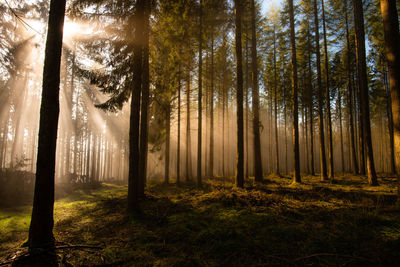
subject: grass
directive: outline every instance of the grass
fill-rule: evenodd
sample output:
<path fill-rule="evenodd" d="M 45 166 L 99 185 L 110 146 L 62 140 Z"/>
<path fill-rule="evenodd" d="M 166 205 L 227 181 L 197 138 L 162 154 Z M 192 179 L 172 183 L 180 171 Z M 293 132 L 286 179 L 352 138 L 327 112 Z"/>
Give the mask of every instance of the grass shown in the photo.
<path fill-rule="evenodd" d="M 197 189 L 193 184 L 171 185 L 152 183 L 148 184 L 147 195 L 141 206 L 141 212 L 133 216 L 125 216 L 127 187 L 107 184 L 98 189 L 90 191 L 77 191 L 68 197 L 57 201 L 55 207 L 55 238 L 61 242 L 99 246 L 102 250 L 90 250 L 82 249 L 59 251 L 63 261 L 76 266 L 228 266 L 297 266 L 310 265 L 337 266 L 341 265 L 358 266 L 400 266 L 400 211 L 396 205 L 395 178 L 381 178 L 379 187 L 368 187 L 365 177 L 339 176 L 335 184 L 320 182 L 318 177 L 304 176 L 302 184 L 291 185 L 291 179 L 270 176 L 267 183 L 257 184 L 250 180 L 244 189 L 233 188 L 233 182 L 220 178 L 205 181 L 203 189 Z M 31 208 L 23 207 L 11 210 L 0 210 L 0 263 L 20 244 L 27 238 Z"/>

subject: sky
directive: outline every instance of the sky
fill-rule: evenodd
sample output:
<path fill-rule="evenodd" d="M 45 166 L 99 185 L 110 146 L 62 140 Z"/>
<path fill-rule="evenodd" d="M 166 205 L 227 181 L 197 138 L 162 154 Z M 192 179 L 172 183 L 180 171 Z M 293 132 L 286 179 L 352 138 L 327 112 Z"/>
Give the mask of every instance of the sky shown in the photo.
<path fill-rule="evenodd" d="M 262 3 L 262 14 L 265 15 L 267 11 L 271 8 L 271 6 L 275 5 L 275 7 L 280 7 L 280 6 L 283 1 L 284 0 L 263 0 Z"/>

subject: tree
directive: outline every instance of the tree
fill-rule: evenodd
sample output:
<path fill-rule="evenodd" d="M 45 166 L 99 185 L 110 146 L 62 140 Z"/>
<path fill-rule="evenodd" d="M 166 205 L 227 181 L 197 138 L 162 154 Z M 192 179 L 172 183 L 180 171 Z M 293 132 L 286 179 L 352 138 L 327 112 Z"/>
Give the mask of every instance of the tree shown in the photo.
<path fill-rule="evenodd" d="M 237 145 L 236 168 L 236 176 L 235 183 L 237 187 L 244 188 L 244 145 L 243 112 L 243 80 L 242 57 L 242 27 L 241 23 L 242 17 L 242 8 L 243 8 L 241 0 L 235 0 L 235 34 L 236 56 L 236 63 L 237 95 Z"/>
<path fill-rule="evenodd" d="M 374 161 L 372 143 L 370 122 L 369 101 L 368 85 L 366 64 L 365 47 L 365 37 L 364 24 L 363 9 L 362 0 L 353 0 L 354 21 L 355 27 L 356 45 L 357 59 L 358 81 L 359 88 L 360 92 L 360 110 L 362 121 L 363 127 L 363 144 L 360 145 L 366 147 L 367 168 L 368 174 L 368 178 L 369 184 L 374 186 L 378 185 Z"/>
<path fill-rule="evenodd" d="M 352 73 L 351 62 L 352 56 L 350 42 L 349 28 L 348 17 L 347 0 L 344 0 L 345 21 L 346 31 L 347 64 L 346 65 L 347 77 L 348 99 L 349 116 L 350 132 L 350 144 L 351 148 L 352 160 L 354 167 L 354 173 L 357 174 L 359 173 L 359 169 L 358 165 L 355 140 L 354 132 L 355 132 L 353 112 L 353 91 Z"/>
<path fill-rule="evenodd" d="M 142 97 L 140 129 L 140 153 L 141 157 L 140 161 L 139 180 L 139 197 L 144 197 L 144 192 L 145 187 L 147 172 L 147 167 L 148 145 L 148 123 L 149 89 L 149 30 L 150 32 L 149 18 L 151 11 L 151 6 L 150 1 L 146 1 L 146 5 L 144 27 L 144 37 L 143 58 Z"/>
<path fill-rule="evenodd" d="M 318 15 L 317 0 L 314 0 L 314 11 L 315 31 L 316 49 L 315 47 L 316 54 L 317 80 L 318 104 L 318 109 L 319 129 L 320 151 L 321 173 L 321 180 L 323 181 L 327 179 L 327 172 L 326 159 L 325 146 L 324 129 L 323 108 L 322 93 L 321 70 L 320 55 L 319 32 L 319 24 Z"/>
<path fill-rule="evenodd" d="M 41 248 L 52 248 L 54 244 L 53 228 L 54 224 L 53 214 L 54 206 L 54 183 L 57 132 L 58 126 L 59 104 L 60 64 L 61 60 L 63 30 L 66 0 L 51 0 L 50 5 L 47 36 L 45 54 L 45 59 L 43 73 L 42 100 L 40 112 L 39 135 L 35 187 L 32 215 L 29 231 L 29 238 L 28 243 L 30 251 Z"/>
<path fill-rule="evenodd" d="M 386 54 L 387 61 L 389 72 L 389 82 L 392 112 L 393 124 L 395 156 L 396 170 L 398 175 L 400 172 L 400 80 L 400 42 L 399 25 L 396 1 L 392 0 L 380 0 L 383 21 L 385 42 Z M 400 176 L 398 176 L 398 194 L 400 197 Z"/>
<path fill-rule="evenodd" d="M 291 55 L 292 79 L 293 103 L 293 107 L 292 105 L 293 111 L 293 142 L 294 164 L 294 169 L 293 182 L 297 183 L 301 182 L 300 169 L 300 164 L 299 141 L 298 116 L 298 81 L 297 70 L 296 47 L 295 36 L 294 15 L 293 0 L 288 0 L 289 6 L 290 31 Z"/>
<path fill-rule="evenodd" d="M 252 91 L 253 113 L 253 119 L 254 151 L 254 172 L 256 181 L 262 181 L 262 175 L 261 152 L 260 134 L 259 103 L 258 77 L 257 43 L 256 42 L 256 22 L 255 5 L 254 0 L 251 0 L 251 15 L 252 47 Z"/>
<path fill-rule="evenodd" d="M 199 11 L 199 55 L 198 78 L 198 142 L 197 147 L 198 145 L 197 152 L 197 185 L 198 187 L 202 187 L 202 179 L 201 175 L 202 171 L 202 135 L 202 52 L 202 44 L 203 40 L 202 31 L 203 16 L 202 11 L 202 0 L 200 0 Z"/>
<path fill-rule="evenodd" d="M 145 21 L 145 14 L 146 0 L 139 0 L 136 2 L 135 27 L 135 32 L 133 44 L 133 75 L 134 79 L 131 97 L 131 110 L 130 119 L 129 142 L 129 166 L 128 189 L 128 211 L 131 212 L 138 208 L 139 202 L 140 168 L 139 160 L 140 161 L 139 133 L 140 119 L 140 99 L 142 88 L 143 60 L 143 55 L 145 35 L 144 31 Z"/>
<path fill-rule="evenodd" d="M 326 116 L 328 129 L 328 152 L 329 166 L 328 164 L 329 170 L 329 177 L 333 182 L 334 178 L 334 169 L 333 148 L 332 125 L 331 117 L 330 96 L 330 92 L 329 61 L 327 45 L 326 29 L 324 0 L 321 0 L 322 8 L 323 35 L 324 43 L 325 68 L 325 75 L 326 81 L 325 79 L 326 105 Z"/>

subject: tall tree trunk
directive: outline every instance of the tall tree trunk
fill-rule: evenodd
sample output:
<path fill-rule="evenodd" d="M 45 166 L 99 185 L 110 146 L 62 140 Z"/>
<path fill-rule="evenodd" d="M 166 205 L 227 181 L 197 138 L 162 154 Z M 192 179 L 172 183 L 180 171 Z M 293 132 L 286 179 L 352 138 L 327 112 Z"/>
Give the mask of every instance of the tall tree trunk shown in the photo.
<path fill-rule="evenodd" d="M 339 106 L 338 104 L 339 118 L 339 122 L 340 140 L 341 158 L 341 162 L 342 174 L 343 174 L 345 170 L 344 155 L 344 147 L 343 142 L 344 144 L 343 138 L 343 134 L 342 117 L 342 106 L 341 93 L 339 89 L 338 91 L 338 98 Z"/>
<path fill-rule="evenodd" d="M 358 174 L 359 172 L 356 149 L 355 140 L 354 118 L 353 117 L 353 88 L 351 66 L 351 51 L 349 34 L 348 17 L 347 0 L 344 1 L 345 4 L 344 8 L 345 16 L 346 32 L 347 54 L 347 64 L 346 69 L 347 67 L 348 81 L 348 103 L 349 113 L 350 135 L 350 144 L 351 148 L 352 160 L 354 168 L 354 174 Z"/>
<path fill-rule="evenodd" d="M 144 36 L 143 55 L 142 92 L 141 118 L 140 123 L 140 146 L 139 179 L 138 197 L 143 198 L 145 194 L 144 193 L 147 175 L 147 169 L 148 147 L 148 121 L 149 99 L 149 38 L 150 24 L 149 24 L 151 9 L 151 5 L 150 1 L 146 1 L 146 6 L 144 20 Z"/>
<path fill-rule="evenodd" d="M 277 117 L 278 112 L 277 97 L 277 81 L 278 83 L 277 76 L 276 55 L 276 30 L 275 25 L 274 23 L 273 30 L 273 50 L 274 78 L 274 111 L 275 131 L 275 164 L 275 172 L 278 177 L 280 177 L 279 153 L 279 148 L 278 129 L 278 121 Z"/>
<path fill-rule="evenodd" d="M 223 83 L 224 88 L 222 94 L 222 175 L 225 179 L 226 176 L 225 167 L 225 112 L 226 102 L 225 86 Z M 229 128 L 229 125 L 228 126 Z M 229 132 L 229 129 L 228 130 Z"/>
<path fill-rule="evenodd" d="M 198 142 L 197 147 L 198 145 L 197 154 L 197 185 L 198 187 L 202 187 L 202 179 L 201 175 L 202 167 L 202 163 L 201 159 L 202 155 L 202 53 L 203 55 L 202 46 L 203 39 L 202 34 L 202 30 L 203 16 L 202 12 L 203 12 L 202 8 L 203 2 L 204 1 L 200 0 L 200 4 L 199 29 L 199 56 L 198 79 Z"/>
<path fill-rule="evenodd" d="M 395 154 L 396 172 L 400 174 L 400 101 L 400 53 L 399 49 L 400 45 L 400 40 L 398 16 L 396 4 L 396 1 L 392 0 L 381 0 L 381 11 L 383 19 L 385 41 L 385 45 L 389 74 L 389 83 L 391 98 L 391 102 L 394 133 L 394 142 Z M 400 176 L 398 176 L 398 201 L 400 198 Z"/>
<path fill-rule="evenodd" d="M 314 111 L 313 107 L 314 101 L 314 93 L 312 79 L 311 58 L 311 40 L 308 40 L 308 83 L 309 97 L 308 106 L 310 117 L 310 143 L 311 163 L 311 175 L 315 177 L 314 156 Z M 308 35 L 309 37 L 309 32 Z"/>
<path fill-rule="evenodd" d="M 331 117 L 330 94 L 330 92 L 329 61 L 327 45 L 326 28 L 325 17 L 324 0 L 321 0 L 322 8 L 323 35 L 324 43 L 325 68 L 325 72 L 326 100 L 326 113 L 328 136 L 328 156 L 329 162 L 328 167 L 329 177 L 333 182 L 334 178 L 334 168 L 333 147 L 332 124 Z"/>
<path fill-rule="evenodd" d="M 256 181 L 262 181 L 263 177 L 262 176 L 261 147 L 260 136 L 260 126 L 259 103 L 259 98 L 258 75 L 258 67 L 256 35 L 256 23 L 255 4 L 254 0 L 252 0 L 251 5 L 251 13 L 252 18 L 251 22 L 252 32 L 252 89 L 253 121 L 253 136 L 254 168 L 254 175 Z M 279 160 L 277 164 L 279 171 Z"/>
<path fill-rule="evenodd" d="M 142 86 L 143 60 L 143 49 L 145 36 L 143 30 L 145 22 L 144 19 L 146 0 L 138 0 L 136 3 L 136 29 L 134 39 L 133 74 L 134 80 L 132 92 L 130 118 L 129 143 L 129 166 L 128 189 L 128 212 L 131 212 L 138 208 L 139 203 L 140 165 L 139 136 L 140 116 L 140 98 Z"/>
<path fill-rule="evenodd" d="M 355 26 L 356 44 L 357 59 L 358 75 L 358 79 L 360 90 L 360 97 L 361 115 L 363 121 L 367 162 L 368 178 L 369 184 L 374 186 L 378 184 L 377 178 L 375 170 L 374 159 L 373 154 L 371 132 L 370 124 L 369 103 L 368 87 L 367 74 L 366 64 L 365 47 L 365 37 L 364 26 L 363 9 L 362 0 L 353 0 Z"/>
<path fill-rule="evenodd" d="M 186 123 L 186 173 L 186 181 L 187 181 L 191 180 L 192 176 L 191 152 L 191 144 L 190 123 L 190 82 L 191 77 L 190 72 L 190 67 L 188 67 L 187 74 L 187 79 L 186 84 L 187 82 L 186 95 L 187 112 Z"/>
<path fill-rule="evenodd" d="M 387 104 L 386 113 L 388 122 L 389 134 L 389 141 L 390 157 L 389 162 L 390 160 L 390 173 L 395 174 L 397 174 L 395 162 L 394 140 L 394 129 L 392 113 L 392 107 L 389 84 L 388 83 L 388 76 L 386 71 L 384 68 L 383 72 L 386 96 Z"/>
<path fill-rule="evenodd" d="M 290 33 L 291 53 L 292 77 L 293 102 L 293 137 L 294 169 L 293 182 L 297 183 L 301 182 L 300 169 L 299 140 L 298 117 L 298 87 L 297 66 L 296 51 L 295 36 L 294 15 L 293 0 L 288 0 L 289 2 Z"/>
<path fill-rule="evenodd" d="M 319 31 L 319 24 L 318 15 L 317 0 L 314 0 L 314 9 L 315 31 L 316 52 L 317 68 L 317 74 L 318 108 L 319 130 L 320 152 L 321 174 L 321 181 L 327 180 L 328 177 L 327 172 L 326 160 L 325 145 L 324 130 L 323 107 L 322 85 L 320 56 Z"/>
<path fill-rule="evenodd" d="M 166 111 L 166 131 L 165 150 L 165 181 L 164 181 L 167 185 L 169 182 L 169 175 L 170 155 L 170 127 L 171 111 L 171 107 L 169 103 L 168 104 Z"/>
<path fill-rule="evenodd" d="M 87 149 L 86 158 L 86 177 L 87 181 L 85 182 L 89 182 L 91 181 L 90 176 L 90 163 L 91 157 L 90 159 L 91 151 L 90 149 L 91 145 L 91 134 L 89 130 L 88 133 Z"/>
<path fill-rule="evenodd" d="M 66 0 L 51 0 L 50 6 L 44 65 L 43 75 L 42 98 L 40 114 L 38 150 L 35 186 L 33 205 L 28 244 L 31 251 L 37 248 L 54 248 L 54 243 L 53 228 L 54 222 L 53 218 L 54 204 L 54 177 L 55 167 L 56 145 L 58 123 L 59 111 L 59 95 L 60 73 L 60 67 L 62 44 L 63 30 Z"/>
<path fill-rule="evenodd" d="M 285 174 L 288 174 L 288 146 L 287 129 L 287 116 L 286 103 L 284 106 L 284 127 L 285 145 Z"/>
<path fill-rule="evenodd" d="M 181 67 L 179 62 L 178 81 L 178 126 L 177 124 L 178 129 L 177 144 L 177 163 L 176 168 L 177 175 L 176 173 L 177 179 L 177 181 L 176 181 L 179 186 L 180 182 L 180 152 L 181 132 L 181 87 L 181 76 L 180 71 L 181 73 Z"/>
<path fill-rule="evenodd" d="M 212 29 L 211 38 L 211 78 L 210 99 L 210 148 L 209 169 L 209 177 L 213 179 L 214 173 L 214 34 Z"/>
<path fill-rule="evenodd" d="M 243 80 L 242 57 L 242 27 L 241 23 L 242 17 L 242 0 L 235 0 L 235 34 L 236 56 L 237 90 L 237 145 L 236 168 L 236 176 L 235 183 L 237 187 L 244 188 L 244 146 L 243 142 L 244 137 L 243 124 Z"/>

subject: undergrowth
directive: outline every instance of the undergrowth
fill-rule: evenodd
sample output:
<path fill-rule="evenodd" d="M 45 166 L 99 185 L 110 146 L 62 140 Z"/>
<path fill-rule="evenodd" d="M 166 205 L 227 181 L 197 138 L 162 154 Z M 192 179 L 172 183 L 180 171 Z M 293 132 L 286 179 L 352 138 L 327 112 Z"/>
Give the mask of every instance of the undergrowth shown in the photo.
<path fill-rule="evenodd" d="M 400 266 L 400 212 L 396 204 L 395 178 L 381 178 L 379 187 L 368 187 L 365 178 L 350 176 L 337 177 L 337 183 L 320 182 L 318 177 L 305 176 L 302 184 L 291 185 L 290 178 L 269 177 L 265 183 L 248 182 L 245 189 L 233 188 L 233 183 L 221 178 L 206 180 L 202 189 L 197 189 L 194 184 L 168 185 L 150 182 L 147 188 L 147 197 L 142 203 L 140 212 L 132 216 L 126 216 L 126 186 L 107 184 L 96 190 L 77 191 L 68 197 L 57 201 L 55 207 L 55 238 L 60 242 L 101 247 L 101 250 L 75 249 L 58 251 L 62 262 L 66 265 L 81 266 L 214 266 L 337 266 Z M 10 210 L 0 209 L 0 256 L 4 262 L 27 236 L 30 211 L 29 207 Z"/>

